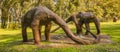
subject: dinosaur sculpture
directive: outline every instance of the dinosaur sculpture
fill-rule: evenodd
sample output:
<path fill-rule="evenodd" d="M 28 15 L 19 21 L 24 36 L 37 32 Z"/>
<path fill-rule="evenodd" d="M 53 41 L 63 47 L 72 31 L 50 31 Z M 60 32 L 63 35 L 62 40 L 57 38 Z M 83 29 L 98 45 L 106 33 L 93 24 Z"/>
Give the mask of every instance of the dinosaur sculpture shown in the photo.
<path fill-rule="evenodd" d="M 28 40 L 26 28 L 27 30 L 27 27 L 31 27 L 32 29 L 33 34 L 34 38 L 34 43 L 36 44 L 40 44 L 41 36 L 41 29 L 42 25 L 45 25 L 45 36 L 47 41 L 51 40 L 50 39 L 50 33 L 51 23 L 52 21 L 60 26 L 64 31 L 68 37 L 77 43 L 82 44 L 90 44 L 94 43 L 87 40 L 84 40 L 81 38 L 75 36 L 70 29 L 67 24 L 63 19 L 60 18 L 62 17 L 60 17 L 56 14 L 47 8 L 43 6 L 39 6 L 34 8 L 33 8 L 26 13 L 22 18 L 22 23 L 21 21 L 22 29 L 22 34 L 23 42 L 27 42 Z"/>
<path fill-rule="evenodd" d="M 88 35 L 90 32 L 93 36 L 93 37 L 97 39 L 97 36 L 93 34 L 90 30 L 90 28 L 89 23 L 94 22 L 95 25 L 97 30 L 97 34 L 100 35 L 101 32 L 99 19 L 91 12 L 84 12 L 86 13 L 79 12 L 79 13 L 71 15 L 66 21 L 66 23 L 73 21 L 74 24 L 75 22 L 76 30 L 77 35 L 82 35 L 83 33 L 82 28 L 86 29 L 86 31 L 85 35 Z M 56 28 L 50 32 L 54 32 L 60 28 L 61 27 L 58 27 Z M 83 27 L 83 25 L 84 23 L 86 28 Z"/>

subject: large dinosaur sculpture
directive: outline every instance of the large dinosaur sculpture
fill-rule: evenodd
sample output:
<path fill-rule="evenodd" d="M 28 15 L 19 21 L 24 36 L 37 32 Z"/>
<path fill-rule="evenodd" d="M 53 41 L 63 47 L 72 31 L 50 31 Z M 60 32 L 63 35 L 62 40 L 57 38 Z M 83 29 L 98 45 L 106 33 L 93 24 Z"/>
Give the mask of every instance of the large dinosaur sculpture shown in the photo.
<path fill-rule="evenodd" d="M 47 41 L 51 40 L 50 39 L 50 35 L 51 21 L 52 21 L 60 26 L 64 31 L 68 37 L 77 43 L 82 44 L 91 44 L 94 42 L 91 43 L 90 41 L 81 39 L 81 38 L 75 36 L 70 29 L 67 24 L 63 19 L 60 18 L 62 17 L 60 17 L 56 14 L 47 8 L 42 6 L 38 6 L 38 7 L 33 8 L 26 13 L 22 18 L 22 34 L 23 42 L 27 42 L 28 41 L 27 34 L 27 30 L 26 32 L 27 27 L 31 27 L 32 29 L 33 34 L 34 38 L 34 43 L 36 44 L 40 44 L 41 34 L 41 26 L 44 25 L 45 25 L 45 36 Z"/>

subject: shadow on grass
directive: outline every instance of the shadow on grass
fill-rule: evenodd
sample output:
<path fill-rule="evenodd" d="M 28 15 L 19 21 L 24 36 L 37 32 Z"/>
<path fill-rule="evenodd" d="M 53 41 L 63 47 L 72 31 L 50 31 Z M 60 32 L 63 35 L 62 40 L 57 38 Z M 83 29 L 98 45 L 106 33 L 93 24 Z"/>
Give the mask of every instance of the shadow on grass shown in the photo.
<path fill-rule="evenodd" d="M 21 33 L 16 33 L 18 34 L 11 34 L 13 35 L 9 34 L 1 34 L 0 37 L 0 52 L 21 52 L 19 50 L 23 51 L 21 50 L 25 51 L 31 46 L 33 45 L 27 46 L 25 45 L 30 45 L 22 42 L 22 37 Z M 28 34 L 29 39 L 34 36 L 30 35 L 33 33 L 29 32 L 28 33 Z M 26 48 L 25 50 L 23 49 Z"/>
<path fill-rule="evenodd" d="M 0 46 L 9 46 L 7 47 L 18 45 L 22 44 L 22 37 L 21 33 L 17 33 L 19 34 L 12 34 L 14 35 L 8 34 L 4 34 L 0 35 Z M 28 37 L 31 38 L 32 37 L 31 32 L 28 32 Z"/>

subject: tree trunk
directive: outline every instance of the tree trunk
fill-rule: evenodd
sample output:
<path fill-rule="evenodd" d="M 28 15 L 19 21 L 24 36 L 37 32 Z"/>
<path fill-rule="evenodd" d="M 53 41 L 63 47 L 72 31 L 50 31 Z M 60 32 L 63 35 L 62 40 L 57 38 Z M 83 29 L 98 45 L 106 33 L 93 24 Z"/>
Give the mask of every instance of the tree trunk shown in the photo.
<path fill-rule="evenodd" d="M 1 20 L 1 28 L 5 28 L 6 24 L 4 17 L 2 15 Z"/>
<path fill-rule="evenodd" d="M 1 28 L 6 28 L 7 24 L 8 11 L 8 9 L 4 9 L 6 8 L 2 9 L 2 13 L 1 20 Z"/>

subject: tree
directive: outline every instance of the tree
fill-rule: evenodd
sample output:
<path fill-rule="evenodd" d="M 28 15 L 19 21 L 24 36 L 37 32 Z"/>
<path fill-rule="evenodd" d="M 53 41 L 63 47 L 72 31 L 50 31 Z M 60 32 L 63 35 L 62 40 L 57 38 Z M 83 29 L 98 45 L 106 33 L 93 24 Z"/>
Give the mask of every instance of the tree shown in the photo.
<path fill-rule="evenodd" d="M 1 26 L 2 28 L 6 28 L 7 27 L 7 23 L 9 23 L 9 14 L 8 12 L 10 7 L 16 3 L 16 0 L 13 1 L 13 0 L 2 0 L 1 4 L 2 8 L 1 9 L 2 9 L 2 16 L 1 16 Z M 7 22 L 8 21 L 8 22 Z"/>
<path fill-rule="evenodd" d="M 27 11 L 32 8 L 40 5 L 48 7 L 50 9 L 59 15 L 59 16 L 64 17 L 63 19 L 67 18 L 68 17 L 73 14 L 80 12 L 93 11 L 96 16 L 102 19 L 104 20 L 102 21 L 106 21 L 110 19 L 113 19 L 114 16 L 119 17 L 120 15 L 119 9 L 120 7 L 120 1 L 118 0 L 46 0 L 48 1 L 44 0 L 0 0 L 0 9 L 2 13 L 1 16 L 1 27 L 4 28 L 12 28 L 10 27 L 9 27 L 11 23 L 16 24 L 19 21 L 15 21 L 16 20 L 20 19 L 26 12 Z M 14 23 L 12 22 L 14 21 Z"/>

